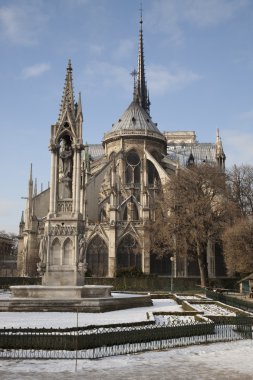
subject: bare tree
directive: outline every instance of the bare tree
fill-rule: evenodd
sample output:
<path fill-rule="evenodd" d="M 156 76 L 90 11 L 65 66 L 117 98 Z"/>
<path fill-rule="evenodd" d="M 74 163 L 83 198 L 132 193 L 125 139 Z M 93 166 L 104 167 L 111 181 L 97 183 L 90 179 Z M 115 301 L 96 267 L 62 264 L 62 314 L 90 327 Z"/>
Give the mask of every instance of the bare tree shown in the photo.
<path fill-rule="evenodd" d="M 157 205 L 156 220 L 152 227 L 152 250 L 159 255 L 170 254 L 173 249 L 177 248 L 177 255 L 183 255 L 194 252 L 197 257 L 201 280 L 201 285 L 205 287 L 208 283 L 207 252 L 207 246 L 210 239 L 218 239 L 234 213 L 235 207 L 233 202 L 229 199 L 227 189 L 224 172 L 219 171 L 218 167 L 205 164 L 180 169 L 170 177 L 170 181 L 166 184 L 162 190 L 161 196 Z"/>
<path fill-rule="evenodd" d="M 234 274 L 236 272 L 240 272 L 247 273 L 253 271 L 253 221 L 251 217 L 244 217 L 239 219 L 231 226 L 226 229 L 223 235 L 223 240 L 224 256 L 227 268 L 230 274 Z"/>
<path fill-rule="evenodd" d="M 233 198 L 238 205 L 243 216 L 248 215 L 253 215 L 253 166 L 249 165 L 244 165 L 238 166 L 234 165 L 232 169 L 228 171 L 228 181 L 230 188 L 231 194 Z"/>

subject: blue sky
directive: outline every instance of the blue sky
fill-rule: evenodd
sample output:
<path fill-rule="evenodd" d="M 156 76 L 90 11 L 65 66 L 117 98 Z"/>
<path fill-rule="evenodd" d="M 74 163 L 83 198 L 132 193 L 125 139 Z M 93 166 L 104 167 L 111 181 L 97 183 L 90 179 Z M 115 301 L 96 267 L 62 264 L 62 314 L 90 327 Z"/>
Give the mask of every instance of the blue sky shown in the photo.
<path fill-rule="evenodd" d="M 84 118 L 83 133 L 85 143 L 100 143 L 104 134 L 121 115 L 131 101 L 133 82 L 129 74 L 137 65 L 140 0 L 0 0 L 0 25 L 1 143 L 0 231 L 16 232 L 25 201 L 20 198 L 27 195 L 27 185 L 30 162 L 33 163 L 34 175 L 45 188 L 50 176 L 50 155 L 48 149 L 51 125 L 57 120 L 64 82 L 67 62 L 70 57 L 72 61 L 75 94 L 82 93 Z M 253 0 L 143 0 L 144 40 L 146 75 L 151 101 L 151 114 L 161 131 L 172 130 L 189 130 L 196 131 L 199 142 L 215 142 L 216 128 L 219 128 L 227 158 L 227 166 L 244 163 L 253 164 L 253 49 L 252 45 L 253 27 Z"/>

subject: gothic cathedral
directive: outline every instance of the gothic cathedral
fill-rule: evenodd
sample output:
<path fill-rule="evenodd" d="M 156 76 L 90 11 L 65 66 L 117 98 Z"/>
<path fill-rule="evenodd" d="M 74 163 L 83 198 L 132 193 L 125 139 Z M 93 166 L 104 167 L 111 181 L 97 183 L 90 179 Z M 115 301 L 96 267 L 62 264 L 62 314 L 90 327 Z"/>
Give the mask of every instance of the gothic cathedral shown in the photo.
<path fill-rule="evenodd" d="M 168 260 L 158 260 L 151 255 L 148 222 L 154 218 L 154 206 L 160 183 L 164 182 L 179 165 L 184 165 L 189 159 L 215 163 L 224 169 L 225 157 L 219 133 L 215 144 L 197 143 L 195 132 L 183 131 L 161 133 L 150 116 L 150 103 L 145 76 L 142 21 L 141 19 L 139 35 L 138 70 L 134 74 L 134 88 L 133 99 L 124 113 L 104 136 L 102 144 L 84 145 L 82 137 L 82 126 L 83 120 L 81 94 L 75 104 L 72 82 L 72 63 L 68 61 L 65 83 L 59 117 L 56 123 L 52 125 L 49 147 L 51 154 L 51 175 L 49 188 L 37 194 L 37 185 L 33 183 L 32 168 L 30 174 L 27 205 L 20 222 L 19 238 L 18 269 L 21 276 L 42 276 L 42 282 L 51 285 L 82 285 L 85 271 L 89 275 L 100 277 L 114 277 L 118 272 L 132 269 L 148 274 L 171 274 Z M 214 245 L 209 247 L 208 258 L 209 275 L 213 277 L 219 274 L 217 253 Z M 174 276 L 185 276 L 197 274 L 194 264 L 187 265 L 180 263 L 178 258 Z"/>

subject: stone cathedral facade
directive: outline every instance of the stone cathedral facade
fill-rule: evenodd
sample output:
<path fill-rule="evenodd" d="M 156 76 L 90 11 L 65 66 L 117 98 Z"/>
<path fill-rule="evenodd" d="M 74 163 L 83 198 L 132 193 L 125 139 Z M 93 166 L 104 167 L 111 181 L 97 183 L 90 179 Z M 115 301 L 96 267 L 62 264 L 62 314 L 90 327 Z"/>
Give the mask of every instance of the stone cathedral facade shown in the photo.
<path fill-rule="evenodd" d="M 142 19 L 139 34 L 138 69 L 135 76 L 133 99 L 123 114 L 104 135 L 102 144 L 84 145 L 82 138 L 82 127 L 83 119 L 81 98 L 80 93 L 77 104 L 74 99 L 71 62 L 68 63 L 62 101 L 58 120 L 51 128 L 49 147 L 51 154 L 51 166 L 50 187 L 38 194 L 36 180 L 34 184 L 31 166 L 26 209 L 21 218 L 19 235 L 18 269 L 21 276 L 43 275 L 47 284 L 56 284 L 58 269 L 60 279 L 65 278 L 61 284 L 78 284 L 86 266 L 90 275 L 101 277 L 105 276 L 114 277 L 118 271 L 129 269 L 135 269 L 147 274 L 172 274 L 172 268 L 168 258 L 158 259 L 151 254 L 148 224 L 154 217 L 154 205 L 159 187 L 176 169 L 180 165 L 185 165 L 190 160 L 212 162 L 224 169 L 225 157 L 219 133 L 214 144 L 198 143 L 195 133 L 190 131 L 170 131 L 161 133 L 156 123 L 151 120 L 150 103 L 145 76 L 143 42 Z M 177 257 L 174 269 L 174 276 L 197 275 L 197 263 L 182 262 Z M 215 245 L 210 243 L 208 254 L 209 274 L 213 277 L 219 274 L 219 262 L 220 258 Z M 49 274 L 54 272 L 54 278 Z"/>

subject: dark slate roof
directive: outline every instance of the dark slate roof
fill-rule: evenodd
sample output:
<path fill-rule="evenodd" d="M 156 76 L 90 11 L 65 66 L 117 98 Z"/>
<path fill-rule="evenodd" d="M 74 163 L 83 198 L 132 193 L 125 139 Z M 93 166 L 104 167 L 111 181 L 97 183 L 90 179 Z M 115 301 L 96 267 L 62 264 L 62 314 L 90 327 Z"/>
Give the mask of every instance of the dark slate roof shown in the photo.
<path fill-rule="evenodd" d="M 195 163 L 205 162 L 210 163 L 216 163 L 216 148 L 215 144 L 211 143 L 194 143 L 192 144 L 177 144 L 173 145 L 173 144 L 167 146 L 167 154 L 170 159 L 178 161 L 182 165 L 186 165 L 189 158 L 192 152 Z"/>
<path fill-rule="evenodd" d="M 103 144 L 89 144 L 88 147 L 88 152 L 93 160 L 103 157 L 105 153 L 104 154 L 104 149 L 102 145 Z"/>
<path fill-rule="evenodd" d="M 138 130 L 155 132 L 160 133 L 159 129 L 157 128 L 157 124 L 153 122 L 151 118 L 148 114 L 137 102 L 133 101 L 126 110 L 118 121 L 115 123 L 109 133 L 116 132 L 123 130 Z"/>

